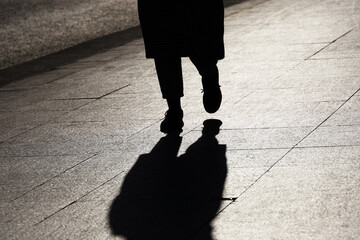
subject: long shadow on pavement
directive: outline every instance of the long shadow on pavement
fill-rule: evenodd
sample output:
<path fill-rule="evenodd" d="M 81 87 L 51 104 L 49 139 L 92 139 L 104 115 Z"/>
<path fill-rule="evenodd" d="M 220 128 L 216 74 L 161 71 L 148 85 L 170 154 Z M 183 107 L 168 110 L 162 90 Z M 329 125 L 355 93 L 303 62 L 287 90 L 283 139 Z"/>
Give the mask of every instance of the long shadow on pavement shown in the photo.
<path fill-rule="evenodd" d="M 226 145 L 220 145 L 215 137 L 221 124 L 221 120 L 205 120 L 201 137 L 187 149 L 183 155 L 177 157 L 182 139 L 181 137 L 168 135 L 160 139 L 150 153 L 141 155 L 127 175 L 122 185 L 120 193 L 113 201 L 109 214 L 109 224 L 114 235 L 120 235 L 129 240 L 147 240 L 151 239 L 164 240 L 188 239 L 201 228 L 201 235 L 196 238 L 210 240 L 212 231 L 210 224 L 219 209 L 223 192 L 224 184 L 227 175 L 226 152 Z"/>

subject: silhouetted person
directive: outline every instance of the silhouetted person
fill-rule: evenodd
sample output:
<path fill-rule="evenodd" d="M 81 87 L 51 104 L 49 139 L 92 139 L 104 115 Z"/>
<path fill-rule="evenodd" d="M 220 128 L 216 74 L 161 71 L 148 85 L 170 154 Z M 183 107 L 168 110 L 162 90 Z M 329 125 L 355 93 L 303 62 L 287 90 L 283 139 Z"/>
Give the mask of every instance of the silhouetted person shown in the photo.
<path fill-rule="evenodd" d="M 138 0 L 138 7 L 140 22 L 143 34 L 147 58 L 154 58 L 158 77 L 163 98 L 166 99 L 169 108 L 161 125 L 160 130 L 165 133 L 176 132 L 182 132 L 183 122 L 182 120 L 183 116 L 180 99 L 183 95 L 183 85 L 181 61 L 181 57 L 189 57 L 198 70 L 202 77 L 203 91 L 203 102 L 205 110 L 210 113 L 216 112 L 219 108 L 221 104 L 222 96 L 219 84 L 219 75 L 217 65 L 218 60 L 224 58 L 224 43 L 223 39 L 224 29 L 224 11 L 223 0 Z"/>
<path fill-rule="evenodd" d="M 129 240 L 168 240 L 187 239 L 196 233 L 197 239 L 210 240 L 212 231 L 210 224 L 220 207 L 224 184 L 227 175 L 226 156 L 226 146 L 218 144 L 215 135 L 219 132 L 220 120 L 206 120 L 202 136 L 179 157 L 177 155 L 182 138 L 170 134 L 160 140 L 149 154 L 141 155 L 133 167 L 126 176 L 122 186 L 121 191 L 112 204 L 109 215 L 109 221 L 113 234 L 122 236 Z"/>

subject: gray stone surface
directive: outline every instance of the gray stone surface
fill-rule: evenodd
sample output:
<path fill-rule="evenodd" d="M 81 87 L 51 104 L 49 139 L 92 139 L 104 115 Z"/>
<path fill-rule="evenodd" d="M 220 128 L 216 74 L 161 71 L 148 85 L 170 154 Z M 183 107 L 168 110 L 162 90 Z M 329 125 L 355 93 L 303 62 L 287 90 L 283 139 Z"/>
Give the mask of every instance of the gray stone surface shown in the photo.
<path fill-rule="evenodd" d="M 214 239 L 302 239 L 306 238 L 323 239 L 356 239 L 360 232 L 358 226 L 360 222 L 359 213 L 359 166 L 358 147 L 352 148 L 320 148 L 298 149 L 294 150 L 281 161 L 279 167 L 275 167 L 218 216 L 213 222 L 214 232 Z"/>
<path fill-rule="evenodd" d="M 294 146 L 304 137 L 312 130 L 308 127 L 303 127 L 301 128 L 261 128 L 239 129 L 223 129 L 217 137 L 219 144 L 226 144 L 228 150 L 257 149 L 266 149 L 291 148 Z M 181 151 L 185 151 L 189 146 L 191 144 L 197 140 L 201 135 L 201 131 L 192 131 L 184 138 L 183 143 L 181 147 Z"/>
<path fill-rule="evenodd" d="M 343 103 L 338 101 L 330 102 L 323 101 L 305 102 L 294 102 L 290 101 L 284 96 L 280 97 L 274 101 L 274 99 L 266 101 L 266 96 L 264 96 L 263 100 L 257 101 L 262 98 L 261 92 L 253 92 L 253 93 L 232 106 L 232 108 L 227 111 L 225 115 L 227 117 L 221 117 L 219 112 L 219 117 L 223 120 L 225 129 L 252 128 L 275 128 L 300 127 L 315 126 L 319 124 L 338 108 Z M 282 94 L 285 91 L 275 91 Z M 271 89 L 266 92 L 271 94 Z M 296 97 L 294 94 L 293 98 L 290 96 L 292 100 Z"/>
<path fill-rule="evenodd" d="M 56 120 L 60 122 L 85 121 L 125 121 L 129 120 L 152 119 L 158 119 L 166 110 L 166 103 L 164 103 L 158 95 L 151 95 L 127 94 L 122 96 L 118 94 L 118 97 L 106 98 L 94 101 L 68 114 L 62 118 Z M 142 105 L 144 109 L 137 108 Z M 157 105 L 157 108 L 152 107 Z"/>
<path fill-rule="evenodd" d="M 189 59 L 183 58 L 183 68 L 185 96 L 182 100 L 185 124 L 180 138 L 165 138 L 158 128 L 166 110 L 166 103 L 161 97 L 153 61 L 145 58 L 143 40 L 139 39 L 33 77 L 23 79 L 0 88 L 0 237 L 7 239 L 132 239 L 113 235 L 109 220 L 113 202 L 122 195 L 125 218 L 131 216 L 125 227 L 141 236 L 134 239 L 156 239 L 155 234 L 169 229 L 159 216 L 174 221 L 182 239 L 204 239 L 204 235 L 212 235 L 212 239 L 356 239 L 359 235 L 360 168 L 359 164 L 360 148 L 359 98 L 360 80 L 358 41 L 360 16 L 358 1 L 316 0 L 251 0 L 226 8 L 225 26 L 226 58 L 219 62 L 221 88 L 223 93 L 223 104 L 216 114 L 207 114 L 202 107 L 201 78 Z M 214 118 L 223 122 L 215 141 L 202 133 L 204 120 Z M 84 10 L 82 19 L 87 19 L 89 8 L 98 13 L 108 6 L 109 0 L 99 5 L 90 1 L 69 4 Z M 30 22 L 38 12 L 34 13 L 28 16 Z M 132 218 L 142 227 L 134 227 Z M 23 19 L 18 14 L 14 18 Z"/>
<path fill-rule="evenodd" d="M 57 0 L 49 2 L 44 0 L 20 1 L 10 1 L 1 0 L 0 5 L 2 11 L 0 22 L 0 35 L 2 36 L 0 57 L 0 69 L 6 67 L 67 48 L 79 43 L 138 25 L 137 9 L 135 0 L 109 0 L 100 2 L 96 1 L 78 1 L 74 2 L 70 1 L 65 2 Z"/>
<path fill-rule="evenodd" d="M 47 84 L 53 82 L 62 78 L 70 75 L 78 71 L 76 70 L 78 69 L 56 69 L 42 74 L 27 78 L 26 80 L 8 84 L 4 89 L 19 89 L 24 88 L 27 86 L 37 86 Z"/>
<path fill-rule="evenodd" d="M 139 25 L 136 0 L 107 0 L 99 2 L 94 0 L 65 1 L 59 0 L 50 1 L 42 0 L 31 0 L 25 1 L 13 0 L 9 1 L 5 0 L 0 0 L 0 7 L 1 11 L 0 20 L 0 34 L 2 37 L 0 44 L 0 69 L 24 62 L 74 46 L 81 43 L 125 30 Z M 254 5 L 260 4 L 268 0 L 258 0 L 254 3 L 245 3 L 225 13 L 229 15 L 250 8 Z M 114 59 L 114 55 L 105 53 L 83 60 L 87 62 L 95 60 L 102 61 L 106 61 Z M 227 6 L 242 2 L 244 0 L 224 0 Z"/>
<path fill-rule="evenodd" d="M 343 145 L 347 146 L 360 145 L 360 141 L 359 137 L 360 131 L 360 125 L 340 125 L 338 126 L 324 126 L 317 129 L 303 141 L 299 145 L 300 147 L 317 146 L 334 146 Z"/>
<path fill-rule="evenodd" d="M 360 125 L 360 96 L 354 96 L 345 103 L 342 108 L 341 108 L 324 123 L 324 125 L 328 125 L 332 126 L 337 125 Z"/>
<path fill-rule="evenodd" d="M 51 123 L 45 125 L 30 132 L 25 133 L 5 142 L 6 148 L 0 154 L 0 156 L 36 156 L 59 155 L 69 154 L 90 153 L 96 153 L 105 149 L 111 146 L 115 147 L 121 145 L 129 137 L 155 123 L 157 121 L 151 120 L 133 120 L 129 121 L 104 122 L 90 121 L 77 121 L 69 123 Z"/>
<path fill-rule="evenodd" d="M 311 59 L 316 59 L 337 58 L 359 58 L 360 52 L 360 45 L 358 40 L 360 37 L 360 32 L 359 28 L 356 28 L 334 43 L 329 46 L 318 54 L 314 55 L 316 56 L 311 57 Z"/>
<path fill-rule="evenodd" d="M 0 158 L 2 171 L 1 180 L 1 185 L 2 193 L 0 201 L 3 203 L 11 202 L 29 192 L 72 167 L 89 158 L 89 156 L 79 156 L 65 155 L 63 156 L 31 157 L 15 157 L 9 156 Z"/>
<path fill-rule="evenodd" d="M 8 140 L 16 136 L 29 130 L 34 129 L 64 114 L 66 112 L 58 111 L 25 111 L 21 112 L 16 112 L 9 114 L 1 119 L 0 142 Z"/>
<path fill-rule="evenodd" d="M 348 58 L 350 59 L 343 58 L 340 59 L 323 59 L 319 60 L 317 59 L 305 61 L 302 63 L 301 68 L 299 67 L 293 69 L 283 76 L 285 77 L 302 76 L 309 76 L 314 77 L 318 76 L 333 77 L 337 77 L 348 78 L 353 76 L 357 76 L 360 72 L 359 68 L 356 67 L 360 64 L 360 58 Z"/>

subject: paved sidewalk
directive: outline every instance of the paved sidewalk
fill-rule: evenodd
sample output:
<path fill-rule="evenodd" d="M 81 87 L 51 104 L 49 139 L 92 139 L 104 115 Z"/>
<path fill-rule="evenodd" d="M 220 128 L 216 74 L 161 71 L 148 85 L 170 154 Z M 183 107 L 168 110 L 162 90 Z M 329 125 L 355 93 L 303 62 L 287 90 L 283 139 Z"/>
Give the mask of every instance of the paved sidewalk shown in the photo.
<path fill-rule="evenodd" d="M 1 165 L 0 234 L 2 239 L 222 239 L 358 239 L 360 235 L 360 78 L 360 0 L 252 0 L 226 8 L 226 58 L 219 63 L 222 90 L 224 96 L 222 108 L 215 114 L 210 115 L 203 110 L 200 78 L 188 59 L 184 59 L 185 96 L 183 102 L 185 127 L 181 138 L 165 137 L 159 130 L 159 124 L 167 107 L 160 94 L 153 62 L 144 58 L 144 47 L 141 39 L 42 74 L 19 81 L 0 88 L 0 161 Z M 222 124 L 216 139 L 202 130 L 205 119 L 220 119 Z"/>
<path fill-rule="evenodd" d="M 0 18 L 0 69 L 9 67 L 59 51 L 89 40 L 97 38 L 133 27 L 139 24 L 137 13 L 137 0 L 79 0 L 75 1 L 53 0 L 49 1 L 45 0 L 28 0 L 24 1 L 12 0 L 0 0 L 0 7 L 1 11 Z"/>

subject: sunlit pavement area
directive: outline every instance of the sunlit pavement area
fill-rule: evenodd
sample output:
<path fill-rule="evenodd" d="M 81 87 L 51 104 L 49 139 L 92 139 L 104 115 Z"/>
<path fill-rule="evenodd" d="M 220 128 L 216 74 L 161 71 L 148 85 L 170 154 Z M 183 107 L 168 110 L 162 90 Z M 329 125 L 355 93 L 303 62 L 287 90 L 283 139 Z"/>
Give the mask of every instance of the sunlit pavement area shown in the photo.
<path fill-rule="evenodd" d="M 0 88 L 1 231 L 1 239 L 232 239 L 359 239 L 360 232 L 360 0 L 252 0 L 226 8 L 225 29 L 226 58 L 219 63 L 223 104 L 216 114 L 207 114 L 203 109 L 200 77 L 188 59 L 183 59 L 185 96 L 182 100 L 185 126 L 180 138 L 167 137 L 158 130 L 166 109 L 166 104 L 161 97 L 153 61 L 145 58 L 143 39 L 137 39 L 126 44 L 41 74 L 8 84 Z M 208 119 L 217 119 L 223 121 L 216 140 L 202 132 L 203 122 Z"/>
<path fill-rule="evenodd" d="M 0 45 L 0 69 L 44 56 L 75 45 L 88 40 L 96 38 L 135 26 L 139 24 L 137 13 L 137 0 L 78 0 L 74 1 L 54 0 L 28 0 L 24 1 L 20 0 L 0 0 L 0 34 L 1 38 Z"/>

